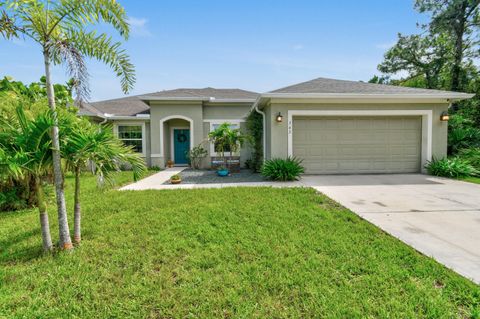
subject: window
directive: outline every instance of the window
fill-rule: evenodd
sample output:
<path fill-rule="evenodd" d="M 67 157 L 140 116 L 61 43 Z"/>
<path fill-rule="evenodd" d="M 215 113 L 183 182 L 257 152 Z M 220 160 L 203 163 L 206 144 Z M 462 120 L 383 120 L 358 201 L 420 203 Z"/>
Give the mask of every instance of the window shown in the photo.
<path fill-rule="evenodd" d="M 221 155 L 220 154 L 220 151 L 217 146 L 212 143 L 211 152 L 212 156 L 218 155 L 217 156 Z M 223 122 L 221 123 L 211 123 L 210 127 L 210 131 L 212 131 L 219 127 Z M 239 129 L 240 127 L 239 123 L 233 123 L 235 124 L 231 124 L 228 126 L 232 129 Z M 224 151 L 225 155 L 229 155 L 230 151 L 230 147 L 229 146 L 225 146 Z"/>
<path fill-rule="evenodd" d="M 133 147 L 133 150 L 139 153 L 143 153 L 143 146 L 142 125 L 118 125 L 118 137 L 125 145 Z"/>

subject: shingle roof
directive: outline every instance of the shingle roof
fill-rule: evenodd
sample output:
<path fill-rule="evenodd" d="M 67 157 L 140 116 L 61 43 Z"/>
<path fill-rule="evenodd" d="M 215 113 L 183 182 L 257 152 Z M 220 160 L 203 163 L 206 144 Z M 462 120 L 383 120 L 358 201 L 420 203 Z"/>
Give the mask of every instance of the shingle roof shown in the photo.
<path fill-rule="evenodd" d="M 312 80 L 292 85 L 269 92 L 270 93 L 333 93 L 364 94 L 433 94 L 431 95 L 447 93 L 444 91 L 397 86 L 380 84 L 376 84 L 357 81 L 338 80 L 326 78 L 317 78 Z"/>
<path fill-rule="evenodd" d="M 217 89 L 209 87 L 205 88 L 199 89 L 186 88 L 182 88 L 171 90 L 166 90 L 149 94 L 145 94 L 144 96 L 152 97 L 165 98 L 210 98 L 212 97 L 216 99 L 251 99 L 253 100 L 257 98 L 259 94 L 255 92 L 248 91 L 239 89 Z"/>
<path fill-rule="evenodd" d="M 134 116 L 138 114 L 150 114 L 150 106 L 142 100 L 146 97 L 155 98 L 180 98 L 188 98 L 209 99 L 213 97 L 218 100 L 227 99 L 246 99 L 254 101 L 260 95 L 254 92 L 238 89 L 217 89 L 208 87 L 203 89 L 183 88 L 171 90 L 167 90 L 146 94 L 88 103 L 84 103 L 79 107 L 79 115 L 96 115 L 113 114 L 117 116 Z"/>
<path fill-rule="evenodd" d="M 79 113 L 82 114 L 84 109 L 88 112 L 92 113 L 94 109 L 95 110 L 102 115 L 106 114 L 113 114 L 117 116 L 134 116 L 138 114 L 150 114 L 150 107 L 137 96 L 130 96 L 128 97 L 87 103 L 87 104 L 80 107 Z"/>

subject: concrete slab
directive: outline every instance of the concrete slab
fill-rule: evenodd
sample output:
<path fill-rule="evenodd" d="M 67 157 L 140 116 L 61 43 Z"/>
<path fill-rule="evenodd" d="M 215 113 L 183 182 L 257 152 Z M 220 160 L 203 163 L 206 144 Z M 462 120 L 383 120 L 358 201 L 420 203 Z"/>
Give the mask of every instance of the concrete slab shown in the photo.
<path fill-rule="evenodd" d="M 480 284 L 480 185 L 465 182 L 422 175 L 363 175 L 361 176 L 306 176 L 303 180 L 304 184 L 311 186 L 353 211 L 363 218 L 418 250 L 424 254 L 433 258 L 462 275 Z"/>
<path fill-rule="evenodd" d="M 189 167 L 171 167 L 173 168 L 168 168 L 134 183 L 125 186 L 119 189 L 122 190 L 139 190 L 156 189 L 157 186 L 162 184 L 169 180 L 172 175 L 178 174 Z"/>

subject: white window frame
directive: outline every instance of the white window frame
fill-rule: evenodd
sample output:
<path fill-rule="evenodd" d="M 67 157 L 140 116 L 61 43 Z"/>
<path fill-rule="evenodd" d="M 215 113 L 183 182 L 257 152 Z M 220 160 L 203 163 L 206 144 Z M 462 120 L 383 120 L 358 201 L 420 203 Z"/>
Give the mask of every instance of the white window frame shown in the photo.
<path fill-rule="evenodd" d="M 142 134 L 142 139 L 141 137 L 142 143 L 142 152 L 140 153 L 141 157 L 146 157 L 146 127 L 145 122 L 135 122 L 131 121 L 133 122 L 118 122 L 114 123 L 113 128 L 115 136 L 121 140 L 123 140 L 124 139 L 120 139 L 119 134 L 118 127 L 121 126 L 141 126 Z"/>
<path fill-rule="evenodd" d="M 241 127 L 241 123 L 245 121 L 240 119 L 239 119 L 236 119 L 232 120 L 209 120 L 209 132 L 212 132 L 214 129 L 214 125 L 220 125 L 224 123 L 228 123 L 229 124 L 238 126 L 238 129 L 242 128 Z M 215 151 L 214 143 L 210 141 L 210 156 L 221 156 L 221 154 L 216 152 Z M 236 152 L 232 153 L 232 156 L 239 156 L 240 154 L 240 149 Z M 229 156 L 230 152 L 228 152 L 224 155 Z"/>

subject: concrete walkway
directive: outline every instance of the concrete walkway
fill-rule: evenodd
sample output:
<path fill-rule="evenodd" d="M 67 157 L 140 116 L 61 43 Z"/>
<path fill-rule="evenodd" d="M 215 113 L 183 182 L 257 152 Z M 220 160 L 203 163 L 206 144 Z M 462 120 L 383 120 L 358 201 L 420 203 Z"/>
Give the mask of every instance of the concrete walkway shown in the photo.
<path fill-rule="evenodd" d="M 134 183 L 125 186 L 119 189 L 122 190 L 139 190 L 154 189 L 158 189 L 157 186 L 161 185 L 170 179 L 171 176 L 178 174 L 189 167 L 174 167 L 172 168 L 168 168 Z"/>
<path fill-rule="evenodd" d="M 459 181 L 416 174 L 366 175 L 338 175 L 304 176 L 301 181 L 281 183 L 275 182 L 247 183 L 162 185 L 173 175 L 180 172 L 185 168 L 172 168 L 158 173 L 136 183 L 123 187 L 122 190 L 167 189 L 182 189 L 265 186 L 270 187 L 311 187 L 325 194 L 370 222 L 424 254 L 433 258 L 462 275 L 480 284 L 480 185 Z"/>

